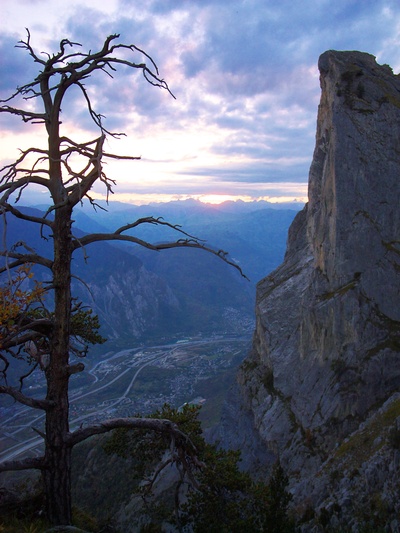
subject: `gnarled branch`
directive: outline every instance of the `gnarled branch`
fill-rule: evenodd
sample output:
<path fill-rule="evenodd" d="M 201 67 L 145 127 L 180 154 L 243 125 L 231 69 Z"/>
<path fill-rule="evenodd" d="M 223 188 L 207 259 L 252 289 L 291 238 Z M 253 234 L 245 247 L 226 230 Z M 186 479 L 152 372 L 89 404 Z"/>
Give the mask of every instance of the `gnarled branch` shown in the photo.
<path fill-rule="evenodd" d="M 2 250 L 4 251 L 0 251 L 0 256 L 15 259 L 12 263 L 0 268 L 0 273 L 4 272 L 11 268 L 15 268 L 16 267 L 24 264 L 31 263 L 42 265 L 51 270 L 53 262 L 47 258 L 40 256 L 37 254 L 23 254 L 19 253 L 11 252 L 7 250 Z"/>
<path fill-rule="evenodd" d="M 45 457 L 36 457 L 34 458 L 28 458 L 21 460 L 14 460 L 6 461 L 0 464 L 0 472 L 11 471 L 35 469 L 44 470 L 46 467 Z"/>
<path fill-rule="evenodd" d="M 0 211 L 9 212 L 13 214 L 17 218 L 27 221 L 36 223 L 50 227 L 52 226 L 52 221 L 47 220 L 43 217 L 38 217 L 24 213 L 18 209 L 6 202 L 2 202 L 0 199 Z M 29 178 L 25 179 L 18 182 L 25 181 L 27 186 L 30 182 Z M 21 186 L 25 186 L 23 183 Z"/>
<path fill-rule="evenodd" d="M 226 257 L 228 254 L 222 250 L 215 250 L 207 246 L 195 237 L 192 237 L 177 226 L 159 220 L 149 216 L 149 219 L 143 219 L 139 222 L 127 225 L 113 233 L 102 233 L 90 234 L 75 240 L 73 244 L 75 250 L 86 245 L 94 242 L 107 241 L 123 241 L 133 243 L 154 251 L 158 251 L 175 248 L 194 248 L 206 251 L 216 256 L 229 265 L 237 269 L 243 278 L 248 279 L 246 275 L 242 271 L 241 267 Z M 187 236 L 189 238 L 163 243 L 153 244 L 134 236 L 122 234 L 121 232 L 131 228 L 143 222 L 148 222 L 154 224 L 161 224 L 166 225 Z"/>
<path fill-rule="evenodd" d="M 194 448 L 194 446 L 186 435 L 178 429 L 177 425 L 169 420 L 165 419 L 143 418 L 133 418 L 122 418 L 110 419 L 97 424 L 76 430 L 68 435 L 66 441 L 72 447 L 81 442 L 94 435 L 106 433 L 112 430 L 121 428 L 149 430 L 170 435 L 187 443 Z"/>
<path fill-rule="evenodd" d="M 35 399 L 27 396 L 20 391 L 12 387 L 8 386 L 0 385 L 0 394 L 6 394 L 10 396 L 20 403 L 32 408 L 44 410 L 48 410 L 54 406 L 53 402 L 46 400 Z"/>

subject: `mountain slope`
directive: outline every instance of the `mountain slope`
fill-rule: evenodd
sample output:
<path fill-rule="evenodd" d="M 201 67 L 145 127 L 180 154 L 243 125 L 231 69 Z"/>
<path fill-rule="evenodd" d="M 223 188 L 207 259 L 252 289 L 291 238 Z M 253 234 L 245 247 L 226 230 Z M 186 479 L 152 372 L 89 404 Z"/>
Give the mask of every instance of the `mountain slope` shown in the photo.
<path fill-rule="evenodd" d="M 242 278 L 236 270 L 212 255 L 198 250 L 186 249 L 151 252 L 138 246 L 99 242 L 75 252 L 73 263 L 73 294 L 91 307 L 99 315 L 102 326 L 102 334 L 108 338 L 142 341 L 164 337 L 184 336 L 200 333 L 249 331 L 249 326 L 252 322 L 254 302 L 254 286 Z M 46 228 L 43 236 L 38 225 L 9 217 L 7 225 L 7 243 L 9 247 L 23 238 L 26 245 L 51 258 L 51 236 Z M 127 212 L 121 216 L 117 210 L 108 223 L 113 229 L 140 215 L 141 208 L 126 206 Z M 84 224 L 85 228 L 94 231 L 109 231 L 102 220 L 98 221 L 80 213 L 77 219 Z M 39 268 L 37 272 L 38 279 L 45 281 L 49 279 L 49 273 Z M 146 237 L 160 240 L 159 231 L 162 227 Z M 79 236 L 84 234 L 74 223 L 74 234 Z M 25 208 L 31 213 L 40 216 L 41 212 L 30 208 Z M 195 218 L 201 218 L 202 210 Z"/>

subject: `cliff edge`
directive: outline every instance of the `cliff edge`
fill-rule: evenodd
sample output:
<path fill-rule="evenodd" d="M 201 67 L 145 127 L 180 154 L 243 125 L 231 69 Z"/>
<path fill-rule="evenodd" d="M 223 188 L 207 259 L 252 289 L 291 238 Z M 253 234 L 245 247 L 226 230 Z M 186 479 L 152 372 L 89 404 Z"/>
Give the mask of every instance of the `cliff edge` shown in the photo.
<path fill-rule="evenodd" d="M 287 249 L 283 265 L 257 284 L 256 327 L 252 350 L 240 369 L 238 382 L 242 398 L 242 415 L 252 420 L 253 429 L 267 451 L 279 459 L 289 474 L 296 510 L 308 517 L 307 521 L 317 526 L 364 523 L 374 497 L 377 510 L 371 519 L 388 521 L 393 532 L 399 529 L 400 504 L 398 479 L 400 459 L 400 110 L 400 80 L 387 65 L 378 65 L 373 56 L 365 53 L 328 51 L 319 58 L 321 97 L 318 113 L 316 143 L 309 176 L 309 202 L 295 219 L 289 231 Z M 249 462 L 249 453 L 245 451 L 245 461 Z M 228 444 L 234 444 L 232 433 Z"/>

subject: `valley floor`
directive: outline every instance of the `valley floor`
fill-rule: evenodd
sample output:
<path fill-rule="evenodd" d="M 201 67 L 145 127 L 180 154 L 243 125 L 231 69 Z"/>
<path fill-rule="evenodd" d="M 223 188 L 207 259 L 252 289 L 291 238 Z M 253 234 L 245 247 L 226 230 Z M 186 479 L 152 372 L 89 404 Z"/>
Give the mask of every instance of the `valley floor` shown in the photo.
<path fill-rule="evenodd" d="M 177 408 L 186 403 L 202 403 L 203 424 L 207 427 L 217 422 L 225 393 L 234 379 L 235 370 L 246 355 L 251 338 L 250 334 L 237 336 L 214 336 L 207 338 L 186 338 L 161 345 L 104 352 L 82 374 L 72 377 L 70 397 L 71 429 L 107 418 L 132 416 L 154 412 L 165 403 Z M 0 461 L 15 459 L 28 454 L 37 455 L 41 453 L 42 438 L 32 428 L 43 431 L 44 417 L 42 412 L 1 399 L 0 408 Z M 44 392 L 42 375 L 39 371 L 31 375 L 25 385 L 27 393 L 34 397 L 42 397 Z"/>

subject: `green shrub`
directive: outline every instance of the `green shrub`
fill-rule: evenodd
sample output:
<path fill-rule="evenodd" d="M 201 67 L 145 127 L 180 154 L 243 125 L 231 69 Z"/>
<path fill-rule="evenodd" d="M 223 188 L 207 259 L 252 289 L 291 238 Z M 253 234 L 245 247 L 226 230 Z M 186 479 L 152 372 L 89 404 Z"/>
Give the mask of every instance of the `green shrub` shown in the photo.
<path fill-rule="evenodd" d="M 184 482 L 189 485 L 185 503 L 178 501 L 178 508 L 173 506 L 166 510 L 167 502 L 163 501 L 164 509 L 163 516 L 155 516 L 157 507 L 151 494 L 147 492 L 141 493 L 147 502 L 149 523 L 143 531 L 159 531 L 160 521 L 172 523 L 180 529 L 188 528 L 195 533 L 236 533 L 262 531 L 266 533 L 289 533 L 294 531 L 293 521 L 289 518 L 288 507 L 292 496 L 287 492 L 288 479 L 279 463 L 274 467 L 270 480 L 266 483 L 254 482 L 249 474 L 239 469 L 240 451 L 222 450 L 204 440 L 199 419 L 200 406 L 186 405 L 178 411 L 165 404 L 163 408 L 152 416 L 159 418 L 167 418 L 177 424 L 182 432 L 186 434 L 195 447 L 196 457 L 181 450 L 177 455 L 177 466 L 183 472 L 188 465 L 190 471 Z M 104 448 L 107 453 L 117 453 L 126 457 L 131 454 L 140 459 L 140 473 L 145 477 L 152 473 L 170 445 L 169 439 L 161 435 L 150 439 L 147 432 L 128 432 L 124 430 L 116 430 Z"/>

